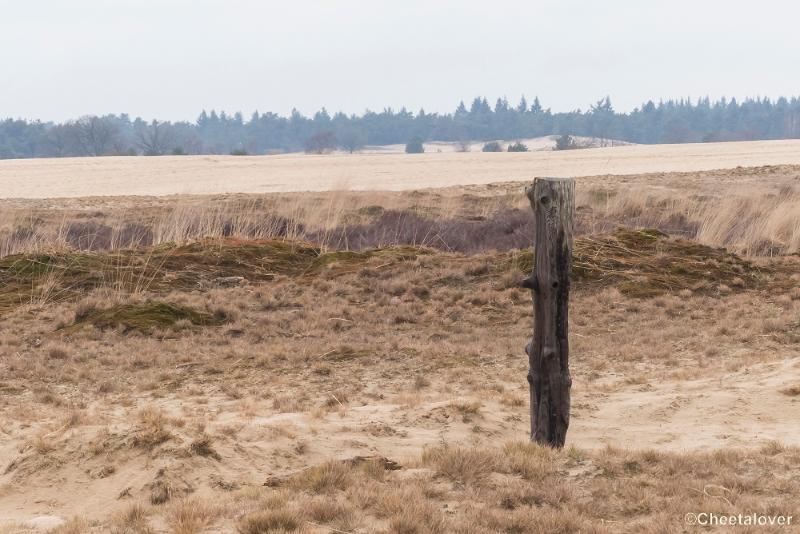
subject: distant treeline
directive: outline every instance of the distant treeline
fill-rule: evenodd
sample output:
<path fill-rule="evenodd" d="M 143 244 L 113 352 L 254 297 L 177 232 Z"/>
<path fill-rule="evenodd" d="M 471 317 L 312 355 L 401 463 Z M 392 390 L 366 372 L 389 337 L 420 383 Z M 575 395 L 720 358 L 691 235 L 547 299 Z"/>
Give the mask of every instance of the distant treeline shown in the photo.
<path fill-rule="evenodd" d="M 462 101 L 453 113 L 442 114 L 386 109 L 381 112 L 367 111 L 361 115 L 329 114 L 324 108 L 309 118 L 294 110 L 287 118 L 273 113 L 254 113 L 247 121 L 240 112 L 232 114 L 203 111 L 195 122 L 149 122 L 126 115 L 87 116 L 61 124 L 11 119 L 0 121 L 0 158 L 118 155 L 210 154 L 259 154 L 303 150 L 319 153 L 334 149 L 357 151 L 363 146 L 405 143 L 416 138 L 428 141 L 475 141 L 528 138 L 554 134 L 569 134 L 649 144 L 800 138 L 800 98 L 730 100 L 688 99 L 648 102 L 629 113 L 616 113 L 608 96 L 585 110 L 555 113 L 543 107 L 537 98 L 530 103 L 524 98 L 516 105 L 510 105 L 505 98 L 498 99 L 493 106 L 484 98 L 478 97 L 467 107 Z"/>

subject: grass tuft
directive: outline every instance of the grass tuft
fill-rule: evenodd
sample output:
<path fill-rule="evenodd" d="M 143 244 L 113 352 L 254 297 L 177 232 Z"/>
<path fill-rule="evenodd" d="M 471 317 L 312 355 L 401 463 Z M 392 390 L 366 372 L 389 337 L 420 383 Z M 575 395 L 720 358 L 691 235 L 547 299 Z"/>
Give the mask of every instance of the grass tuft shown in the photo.
<path fill-rule="evenodd" d="M 299 512 L 284 510 L 267 510 L 253 513 L 242 518 L 237 526 L 237 530 L 239 534 L 278 534 L 298 531 L 303 523 L 303 518 Z"/>

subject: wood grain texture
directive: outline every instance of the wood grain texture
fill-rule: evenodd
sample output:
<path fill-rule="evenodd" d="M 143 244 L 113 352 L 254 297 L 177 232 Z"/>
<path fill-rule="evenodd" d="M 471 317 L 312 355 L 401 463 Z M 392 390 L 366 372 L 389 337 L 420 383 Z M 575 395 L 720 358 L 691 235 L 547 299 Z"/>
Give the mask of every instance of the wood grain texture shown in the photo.
<path fill-rule="evenodd" d="M 537 178 L 532 186 L 525 189 L 535 216 L 534 268 L 530 276 L 522 285 L 532 290 L 534 315 L 533 340 L 525 347 L 529 360 L 528 380 L 530 385 L 531 440 L 554 447 L 563 447 L 569 425 L 571 376 L 569 370 L 568 315 L 575 194 L 575 179 Z"/>

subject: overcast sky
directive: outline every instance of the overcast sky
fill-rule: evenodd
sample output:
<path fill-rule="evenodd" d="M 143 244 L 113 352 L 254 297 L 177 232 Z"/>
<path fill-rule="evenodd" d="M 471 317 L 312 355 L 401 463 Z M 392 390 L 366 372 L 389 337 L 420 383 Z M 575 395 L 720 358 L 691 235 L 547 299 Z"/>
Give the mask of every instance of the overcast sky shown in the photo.
<path fill-rule="evenodd" d="M 451 112 L 459 101 L 483 94 L 492 102 L 501 95 L 516 103 L 521 95 L 539 96 L 544 106 L 560 112 L 585 107 L 606 94 L 618 110 L 629 110 L 650 98 L 800 95 L 800 5 L 793 1 L 681 0 L 529 0 L 525 1 L 377 0 L 283 1 L 225 0 L 0 0 L 0 116 L 62 120 L 84 115 L 125 112 L 147 118 L 194 120 L 201 109 L 287 112 L 296 107 L 307 115 L 322 107 L 356 113 L 388 107 Z"/>

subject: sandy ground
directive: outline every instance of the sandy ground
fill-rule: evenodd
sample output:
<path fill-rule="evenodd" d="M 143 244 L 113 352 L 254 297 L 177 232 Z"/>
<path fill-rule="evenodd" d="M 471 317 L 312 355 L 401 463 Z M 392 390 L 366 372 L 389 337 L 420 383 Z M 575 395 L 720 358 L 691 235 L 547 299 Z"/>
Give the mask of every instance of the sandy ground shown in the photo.
<path fill-rule="evenodd" d="M 248 312 L 235 326 L 247 334 L 231 341 L 225 330 L 199 332 L 161 341 L 111 332 L 79 334 L 70 341 L 65 360 L 46 356 L 57 336 L 48 331 L 56 315 L 70 311 L 73 305 L 55 306 L 32 317 L 18 313 L 7 323 L 8 331 L 45 337 L 41 347 L 22 349 L 18 365 L 40 366 L 31 379 L 48 383 L 51 372 L 74 373 L 79 367 L 90 380 L 79 385 L 70 378 L 48 386 L 25 384 L 40 396 L 10 396 L 0 411 L 0 458 L 8 459 L 0 479 L 0 532 L 41 532 L 35 521 L 60 521 L 78 515 L 96 523 L 104 533 L 113 514 L 133 502 L 148 500 L 152 485 L 164 476 L 178 496 L 186 492 L 211 500 L 235 498 L 237 490 L 254 492 L 269 477 L 283 477 L 332 459 L 378 454 L 412 467 L 421 450 L 441 444 L 488 448 L 524 439 L 528 431 L 526 368 L 518 346 L 530 327 L 520 313 L 530 305 L 523 299 L 493 299 L 506 313 L 484 307 L 468 310 L 452 327 L 467 346 L 452 345 L 444 325 L 399 325 L 374 338 L 385 323 L 378 312 L 350 308 L 354 320 L 339 335 L 325 330 L 348 307 L 340 297 L 305 314 L 273 303 L 266 312 L 255 311 L 252 287 L 219 293 L 216 297 L 244 305 Z M 642 302 L 611 291 L 598 294 L 576 293 L 573 338 L 573 405 L 568 444 L 601 456 L 606 447 L 691 455 L 716 450 L 758 450 L 776 440 L 786 446 L 799 446 L 800 398 L 784 392 L 800 383 L 800 352 L 785 334 L 763 334 L 757 317 L 780 314 L 797 317 L 800 301 L 784 299 L 782 311 L 756 292 L 736 294 L 725 299 L 673 296 Z M 163 411 L 170 439 L 152 449 L 136 445 L 145 406 Z M 254 327 L 266 320 L 301 330 L 303 338 L 287 343 L 270 336 L 266 345 L 253 345 Z M 337 337 L 357 342 L 368 340 L 377 352 L 341 362 L 325 345 Z M 190 453 L 199 432 L 212 437 L 217 460 Z M 99 396 L 95 390 L 107 374 L 123 371 L 116 390 Z M 407 295 L 393 301 L 393 309 L 411 310 L 420 303 Z M 153 506 L 154 532 L 173 532 L 159 523 L 164 506 Z M 738 336 L 713 333 L 714 323 L 742 333 Z M 14 334 L 7 333 L 3 345 L 15 346 Z M 212 532 L 232 532 L 230 521 Z M 414 386 L 414 377 L 425 376 L 429 382 Z M 283 292 L 264 288 L 264 296 Z M 9 379 L 6 388 L 22 384 Z M 689 313 L 697 318 L 686 324 Z"/>
<path fill-rule="evenodd" d="M 274 495 L 264 480 L 291 476 L 328 461 L 379 455 L 405 466 L 390 482 L 431 472 L 419 459 L 422 452 L 436 446 L 494 448 L 525 440 L 529 429 L 527 367 L 521 348 L 531 333 L 531 296 L 515 285 L 524 273 L 510 268 L 508 256 L 467 256 L 437 253 L 406 260 L 383 256 L 339 264 L 333 255 L 324 270 L 309 278 L 300 266 L 295 273 L 260 283 L 256 258 L 242 271 L 254 280 L 230 288 L 196 261 L 145 275 L 153 284 L 147 294 L 134 297 L 102 285 L 90 297 L 7 307 L 0 319 L 0 533 L 42 532 L 36 523 L 82 517 L 96 525 L 91 532 L 111 532 L 116 515 L 138 501 L 146 504 L 153 533 L 207 532 L 170 528 L 165 523 L 183 495 L 228 504 L 215 532 L 232 532 L 241 515 L 267 506 L 250 500 Z M 564 514 L 577 514 L 585 497 L 599 507 L 611 497 L 643 511 L 636 514 L 649 528 L 608 529 L 597 532 L 659 532 L 660 482 L 677 464 L 687 466 L 671 484 L 701 492 L 704 486 L 748 488 L 754 497 L 737 494 L 737 512 L 765 505 L 764 491 L 778 492 L 775 502 L 784 510 L 798 490 L 796 474 L 765 466 L 777 486 L 733 462 L 737 474 L 692 468 L 708 450 L 723 456 L 739 449 L 765 463 L 764 451 L 775 450 L 791 463 L 800 440 L 796 422 L 800 416 L 800 274 L 796 257 L 788 257 L 706 274 L 732 285 L 699 285 L 678 278 L 664 295 L 639 299 L 593 281 L 576 283 L 571 300 L 570 343 L 573 384 L 569 446 L 578 448 L 571 456 L 587 458 L 557 476 L 578 495 Z M 128 307 L 151 299 L 222 312 L 231 319 L 223 325 L 144 333 L 117 328 L 69 328 L 81 313 L 115 303 Z M 644 456 L 671 454 L 639 477 L 636 495 L 625 493 L 630 473 L 601 474 L 609 454 L 631 468 L 628 452 L 606 452 L 609 446 L 618 451 L 658 451 Z M 709 270 L 722 263 L 689 256 L 694 245 L 670 253 L 664 242 L 655 257 L 679 262 L 664 265 L 664 272 L 681 272 L 699 260 Z M 443 504 L 466 498 L 489 508 L 501 497 L 474 494 L 449 496 L 435 503 L 436 513 L 448 516 Z M 357 528 L 330 526 L 345 532 L 414 532 L 383 527 L 379 520 L 367 518 Z M 125 262 L 117 258 L 94 266 L 103 273 L 97 280 L 122 279 L 113 273 Z M 631 521 L 631 517 L 613 507 L 586 520 Z M 162 482 L 171 488 L 170 504 L 157 503 L 152 496 Z M 50 277 L 56 297 L 75 283 Z M 223 275 L 240 262 L 232 256 L 220 263 Z M 212 248 L 210 257 L 224 257 L 239 248 Z M 671 527 L 688 510 L 688 506 L 670 511 Z M 196 273 L 181 284 L 174 279 L 175 272 Z M 289 501 L 313 498 L 300 490 Z M 551 486 L 516 480 L 527 488 Z M 164 260 L 153 257 L 141 260 L 157 266 Z M 649 277 L 642 271 L 634 279 L 645 284 Z M 498 518 L 514 518 L 502 507 Z M 532 526 L 522 532 L 548 531 Z M 530 508 L 530 519 L 543 511 Z M 639 249 L 630 256 L 654 253 Z"/>
<path fill-rule="evenodd" d="M 149 485 L 159 468 L 180 473 L 175 483 L 195 488 L 199 494 L 214 498 L 210 485 L 258 486 L 271 476 L 283 476 L 334 458 L 350 458 L 361 455 L 381 455 L 408 464 L 424 447 L 442 443 L 484 446 L 521 440 L 528 432 L 527 406 L 511 409 L 491 397 L 482 401 L 479 415 L 462 418 L 452 409 L 454 404 L 475 402 L 473 397 L 456 395 L 446 398 L 430 398 L 411 406 L 394 401 L 352 406 L 322 419 L 305 413 L 272 413 L 257 403 L 249 414 L 238 413 L 242 405 L 223 396 L 207 399 L 213 408 L 203 412 L 211 429 L 239 427 L 236 441 L 217 438 L 214 446 L 224 458 L 220 463 L 186 458 L 180 445 L 167 450 L 166 457 L 150 457 L 138 453 L 94 455 L 80 451 L 88 446 L 75 436 L 65 442 L 62 456 L 53 462 L 61 467 L 32 474 L 22 482 L 7 473 L 1 497 L 0 525 L 31 522 L 34 518 L 83 516 L 98 521 L 128 501 L 113 498 L 129 489 L 136 495 Z M 697 453 L 729 447 L 755 449 L 776 440 L 786 446 L 800 445 L 796 422 L 800 416 L 800 403 L 781 394 L 778 388 L 797 384 L 800 377 L 800 357 L 779 362 L 758 364 L 729 375 L 718 375 L 687 381 L 672 381 L 604 394 L 577 389 L 568 442 L 584 450 L 600 451 L 605 447 L 680 453 Z M 114 428 L 122 427 L 120 412 L 98 403 L 90 406 L 94 417 L 114 422 Z M 187 411 L 187 400 L 172 398 L 160 401 L 157 406 L 179 417 Z M 0 450 L 10 458 L 17 458 L 21 442 L 9 439 Z M 104 432 L 107 427 L 92 424 L 81 428 L 83 435 Z M 107 465 L 116 465 L 113 476 L 99 475 Z M 308 449 L 300 455 L 293 452 L 299 442 Z M 524 399 L 525 390 L 506 383 L 517 392 Z"/>
<path fill-rule="evenodd" d="M 323 500 L 370 512 L 350 523 L 302 515 L 308 532 L 466 532 L 461 522 L 448 528 L 396 529 L 375 510 L 355 497 L 364 478 L 337 493 L 263 487 L 265 480 L 301 474 L 328 461 L 375 455 L 396 460 L 404 467 L 364 493 L 402 491 L 403 501 L 420 494 L 438 515 L 460 522 L 473 504 L 481 517 L 502 518 L 470 533 L 560 531 L 533 523 L 522 529 L 513 521 L 532 521 L 556 509 L 562 526 L 579 516 L 584 523 L 561 532 L 655 532 L 680 531 L 684 512 L 709 509 L 734 513 L 765 509 L 793 513 L 799 492 L 800 438 L 800 271 L 797 257 L 751 258 L 754 267 L 708 290 L 680 284 L 661 296 L 637 298 L 594 282 L 576 283 L 571 300 L 570 337 L 573 390 L 568 447 L 556 476 L 539 480 L 494 471 L 485 483 L 447 482 L 445 471 L 419 459 L 422 451 L 442 446 L 503 451 L 504 444 L 525 441 L 529 426 L 523 345 L 531 333 L 530 295 L 516 286 L 523 273 L 509 268 L 505 256 L 438 254 L 400 262 L 378 256 L 364 264 L 333 263 L 313 278 L 284 276 L 264 282 L 253 278 L 231 287 L 193 264 L 166 272 L 196 273 L 197 283 L 127 295 L 122 272 L 136 266 L 113 260 L 99 264 L 104 282 L 89 295 L 60 300 L 58 287 L 73 282 L 43 275 L 42 288 L 0 314 L 0 534 L 43 532 L 75 516 L 88 522 L 83 527 L 55 533 L 122 532 L 172 533 L 233 532 L 240 519 L 267 509 L 309 508 Z M 117 158 L 0 162 L 3 177 L 15 166 L 51 176 L 71 165 L 87 176 L 116 176 L 103 187 L 150 187 L 117 175 L 170 164 L 179 180 L 202 189 L 224 181 L 188 180 L 218 166 L 231 176 L 264 168 L 311 176 L 309 169 L 374 173 L 375 161 L 396 180 L 398 174 L 448 168 L 434 178 L 455 181 L 452 169 L 473 170 L 478 179 L 509 171 L 501 179 L 526 179 L 520 168 L 542 156 L 565 157 L 563 165 L 590 165 L 590 156 L 618 154 L 669 147 L 631 147 L 538 154 L 429 154 L 421 157 L 380 155 L 243 158 Z M 693 198 L 711 192 L 774 196 L 797 185 L 798 168 L 788 166 L 703 173 L 599 176 L 583 183 L 634 191 L 648 184 L 674 200 L 676 189 Z M 152 300 L 226 313 L 230 322 L 216 326 L 146 332 L 90 327 L 69 331 L 81 311 Z M 426 195 L 452 196 L 453 213 L 481 213 L 475 198 L 504 199 L 509 189 L 478 183 L 461 191 L 365 193 L 361 204 L 405 208 L 430 202 Z M 114 213 L 106 203 L 124 203 L 127 211 L 169 207 L 177 198 L 143 199 L 127 188 L 128 199 L 3 200 L 0 212 L 29 204 L 59 220 L 59 207 Z M 716 158 L 791 161 L 793 142 L 670 147 L 676 150 L 751 148 Z M 169 522 L 184 497 L 223 506 L 212 527 L 180 530 Z M 502 490 L 511 483 L 528 490 L 568 488 L 566 500 L 507 508 Z M 147 529 L 136 530 L 119 517 L 137 503 L 145 507 Z M 713 160 L 708 153 L 672 161 L 685 167 Z M 171 489 L 168 503 L 153 501 L 163 484 Z M 650 169 L 662 171 L 670 158 L 662 155 Z M 347 198 L 363 195 L 313 193 L 308 196 Z M 646 166 L 641 154 L 627 161 Z M 69 195 L 40 183 L 50 194 Z M 796 204 L 787 205 L 785 215 L 797 213 Z M 634 278 L 643 285 L 653 273 Z"/>
<path fill-rule="evenodd" d="M 579 414 L 571 428 L 572 438 L 584 448 L 606 446 L 648 448 L 678 452 L 729 447 L 754 447 L 771 440 L 793 445 L 800 445 L 800 436 L 793 421 L 800 416 L 800 402 L 781 394 L 782 390 L 800 382 L 800 356 L 777 362 L 757 364 L 731 373 L 706 373 L 698 370 L 695 377 L 686 381 L 665 382 L 616 393 L 594 400 L 597 411 Z"/>
<path fill-rule="evenodd" d="M 745 166 L 800 164 L 800 140 L 614 147 L 561 152 L 497 153 L 428 153 L 421 155 L 391 154 L 317 155 L 296 154 L 273 156 L 244 157 L 238 156 L 122 157 L 12 160 L 0 161 L 0 198 L 40 198 L 127 195 L 146 195 L 248 193 L 341 190 L 397 190 L 529 180 L 536 176 L 578 176 L 707 170 Z"/>

